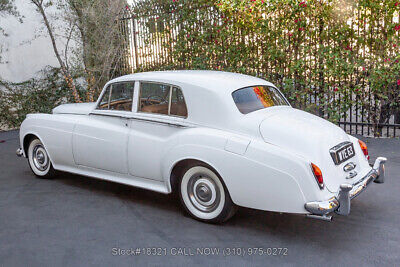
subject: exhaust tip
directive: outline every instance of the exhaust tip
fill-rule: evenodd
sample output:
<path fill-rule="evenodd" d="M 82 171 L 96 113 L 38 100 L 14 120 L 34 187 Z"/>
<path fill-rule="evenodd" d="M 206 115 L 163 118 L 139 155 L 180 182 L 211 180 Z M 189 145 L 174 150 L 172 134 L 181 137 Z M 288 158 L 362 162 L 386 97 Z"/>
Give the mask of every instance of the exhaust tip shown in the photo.
<path fill-rule="evenodd" d="M 308 219 L 309 218 L 320 220 L 331 222 L 332 220 L 332 216 L 328 215 L 320 215 L 308 214 L 306 215 Z"/>

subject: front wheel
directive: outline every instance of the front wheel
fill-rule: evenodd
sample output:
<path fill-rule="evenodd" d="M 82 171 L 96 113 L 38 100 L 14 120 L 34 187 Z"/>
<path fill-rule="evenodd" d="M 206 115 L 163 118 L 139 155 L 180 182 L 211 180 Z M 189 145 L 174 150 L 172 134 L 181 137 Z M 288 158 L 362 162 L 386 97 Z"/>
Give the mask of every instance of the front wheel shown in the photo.
<path fill-rule="evenodd" d="M 179 191 L 179 195 L 182 203 L 186 211 L 194 218 L 201 221 L 211 223 L 221 223 L 227 220 L 234 215 L 236 208 L 231 199 L 228 192 L 217 174 L 209 168 L 201 165 L 190 166 L 184 171 L 180 182 Z"/>
<path fill-rule="evenodd" d="M 38 178 L 42 178 L 49 179 L 54 177 L 56 173 L 52 166 L 50 159 L 46 150 L 43 144 L 39 139 L 35 138 L 30 143 L 28 149 L 28 159 L 29 165 L 32 171 Z"/>

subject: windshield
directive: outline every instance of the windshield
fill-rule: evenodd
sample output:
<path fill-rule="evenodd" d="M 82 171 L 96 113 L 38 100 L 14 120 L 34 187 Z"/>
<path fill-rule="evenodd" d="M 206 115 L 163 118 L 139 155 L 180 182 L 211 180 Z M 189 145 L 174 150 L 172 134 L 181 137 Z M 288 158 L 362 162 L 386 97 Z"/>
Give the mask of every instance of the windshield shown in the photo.
<path fill-rule="evenodd" d="M 232 94 L 233 99 L 237 107 L 241 113 L 246 114 L 257 110 L 262 109 L 273 106 L 285 106 L 289 105 L 288 103 L 282 95 L 276 88 L 270 86 L 266 86 L 253 86 L 240 89 L 236 90 Z"/>

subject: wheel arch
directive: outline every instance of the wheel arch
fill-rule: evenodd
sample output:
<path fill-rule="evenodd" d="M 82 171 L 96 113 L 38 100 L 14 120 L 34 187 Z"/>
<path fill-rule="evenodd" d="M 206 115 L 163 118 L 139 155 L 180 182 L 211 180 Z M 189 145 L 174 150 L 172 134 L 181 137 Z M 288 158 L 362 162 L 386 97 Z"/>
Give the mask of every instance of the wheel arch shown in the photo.
<path fill-rule="evenodd" d="M 213 171 L 216 175 L 220 178 L 221 182 L 227 191 L 229 191 L 228 190 L 224 181 L 222 177 L 216 168 L 210 163 L 205 160 L 192 157 L 187 157 L 189 158 L 182 158 L 176 161 L 175 162 L 172 166 L 169 173 L 169 178 L 168 183 L 172 193 L 178 192 L 177 191 L 177 187 L 179 184 L 179 179 L 182 177 L 183 173 L 182 173 L 187 166 L 198 164 L 206 167 Z"/>
<path fill-rule="evenodd" d="M 51 163 L 53 163 L 51 154 L 50 153 L 47 147 L 45 142 L 43 140 L 36 132 L 31 132 L 31 131 L 25 133 L 22 139 L 22 148 L 24 152 L 26 159 L 28 156 L 28 151 L 29 145 L 32 140 L 36 138 L 40 140 L 40 141 L 43 145 L 47 153 Z"/>
<path fill-rule="evenodd" d="M 29 156 L 28 155 L 28 148 L 31 141 L 36 138 L 40 140 L 43 143 L 41 139 L 35 134 L 31 133 L 28 133 L 24 135 L 22 145 L 23 146 L 22 148 L 25 154 L 25 157 Z"/>

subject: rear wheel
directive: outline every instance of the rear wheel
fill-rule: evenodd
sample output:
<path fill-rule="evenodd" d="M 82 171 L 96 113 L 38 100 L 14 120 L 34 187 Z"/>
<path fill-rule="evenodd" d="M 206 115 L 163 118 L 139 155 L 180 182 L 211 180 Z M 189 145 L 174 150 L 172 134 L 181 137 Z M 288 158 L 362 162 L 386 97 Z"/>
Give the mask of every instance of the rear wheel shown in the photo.
<path fill-rule="evenodd" d="M 228 192 L 217 174 L 207 166 L 203 165 L 196 165 L 194 166 L 189 166 L 183 171 L 183 175 L 180 182 L 179 190 L 179 194 L 182 204 L 187 212 L 194 218 L 201 221 L 211 223 L 221 223 L 227 220 L 234 215 L 236 208 L 231 199 Z"/>
<path fill-rule="evenodd" d="M 29 143 L 28 152 L 28 156 L 27 154 L 29 165 L 33 173 L 39 178 L 49 179 L 54 177 L 56 173 L 53 167 L 47 152 L 43 144 L 39 139 L 35 138 Z"/>

